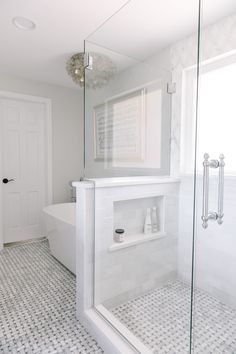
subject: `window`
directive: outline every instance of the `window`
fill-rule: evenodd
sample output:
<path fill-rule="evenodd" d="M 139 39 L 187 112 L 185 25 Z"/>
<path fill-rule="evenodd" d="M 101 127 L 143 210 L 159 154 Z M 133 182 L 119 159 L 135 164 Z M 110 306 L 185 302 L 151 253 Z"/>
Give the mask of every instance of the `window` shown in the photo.
<path fill-rule="evenodd" d="M 226 160 L 225 172 L 228 174 L 236 174 L 236 92 L 235 88 L 236 68 L 236 58 L 232 56 L 227 58 L 215 61 L 210 64 L 204 65 L 201 70 L 199 86 L 199 100 L 198 123 L 198 157 L 197 166 L 199 171 L 202 171 L 202 163 L 204 153 L 209 153 L 210 157 L 217 159 L 220 153 L 224 153 Z M 185 132 L 181 147 L 188 151 L 188 157 L 184 151 L 182 155 L 182 165 L 184 172 L 188 172 L 192 171 L 191 161 L 194 155 L 194 123 L 195 117 L 188 114 L 188 118 L 192 118 L 190 124 L 186 116 L 184 120 Z M 196 87 L 196 76 L 189 71 L 186 75 L 185 82 L 186 99 L 184 104 L 193 106 L 194 100 L 196 96 L 189 100 L 189 95 L 193 94 Z M 185 113 L 191 108 L 185 107 Z"/>

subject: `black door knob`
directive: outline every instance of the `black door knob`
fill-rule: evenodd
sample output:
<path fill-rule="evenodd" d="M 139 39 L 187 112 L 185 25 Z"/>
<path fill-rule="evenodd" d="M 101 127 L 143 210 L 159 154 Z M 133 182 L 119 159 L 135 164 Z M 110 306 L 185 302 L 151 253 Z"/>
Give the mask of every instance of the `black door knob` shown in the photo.
<path fill-rule="evenodd" d="M 10 180 L 7 178 L 3 178 L 2 181 L 5 185 L 6 184 L 11 181 L 14 181 L 14 179 L 10 179 Z"/>

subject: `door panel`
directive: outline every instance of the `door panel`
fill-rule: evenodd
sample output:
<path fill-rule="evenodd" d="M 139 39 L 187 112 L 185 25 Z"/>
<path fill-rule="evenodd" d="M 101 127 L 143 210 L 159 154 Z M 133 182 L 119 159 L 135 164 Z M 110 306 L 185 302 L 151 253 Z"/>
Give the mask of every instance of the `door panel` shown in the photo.
<path fill-rule="evenodd" d="M 20 134 L 18 129 L 16 130 L 10 127 L 9 127 L 7 132 L 6 133 L 5 147 L 5 151 L 7 151 L 7 156 L 5 168 L 6 168 L 6 176 L 13 176 L 16 178 L 14 179 L 19 179 L 20 175 Z"/>
<path fill-rule="evenodd" d="M 46 185 L 46 177 L 45 173 L 46 169 L 45 126 L 45 105 L 42 103 L 35 103 L 15 100 L 1 99 L 1 110 L 2 114 L 1 118 L 3 139 L 2 154 L 3 173 L 1 177 L 15 180 L 2 184 L 3 196 L 3 212 L 4 234 L 4 243 L 13 242 L 29 239 L 42 236 L 42 230 L 40 218 L 40 212 L 45 205 L 46 195 L 45 187 Z"/>

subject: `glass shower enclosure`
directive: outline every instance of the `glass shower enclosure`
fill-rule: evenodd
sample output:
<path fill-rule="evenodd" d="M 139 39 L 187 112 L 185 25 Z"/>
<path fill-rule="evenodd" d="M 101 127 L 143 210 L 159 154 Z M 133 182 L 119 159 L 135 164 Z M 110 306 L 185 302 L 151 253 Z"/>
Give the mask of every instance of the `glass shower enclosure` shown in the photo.
<path fill-rule="evenodd" d="M 235 207 L 235 160 L 233 156 L 234 110 L 233 87 L 225 93 L 225 87 L 233 84 L 233 75 L 236 71 L 235 56 L 236 40 L 232 33 L 236 7 L 228 0 L 223 7 L 211 6 L 211 1 L 185 0 L 178 1 L 130 0 L 85 40 L 84 100 L 85 158 L 84 180 L 77 189 L 79 223 L 78 244 L 79 259 L 78 264 L 78 316 L 100 341 L 108 353 L 207 353 L 236 353 L 235 271 L 236 252 L 233 224 L 233 211 Z"/>

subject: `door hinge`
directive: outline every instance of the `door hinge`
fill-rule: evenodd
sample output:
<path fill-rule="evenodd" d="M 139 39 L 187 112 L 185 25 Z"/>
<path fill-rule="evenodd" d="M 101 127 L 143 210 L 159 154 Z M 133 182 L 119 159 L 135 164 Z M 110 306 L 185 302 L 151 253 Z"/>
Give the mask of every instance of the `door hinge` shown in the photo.
<path fill-rule="evenodd" d="M 90 53 L 85 53 L 84 58 L 84 65 L 85 69 L 92 70 L 93 68 L 93 59 Z"/>

